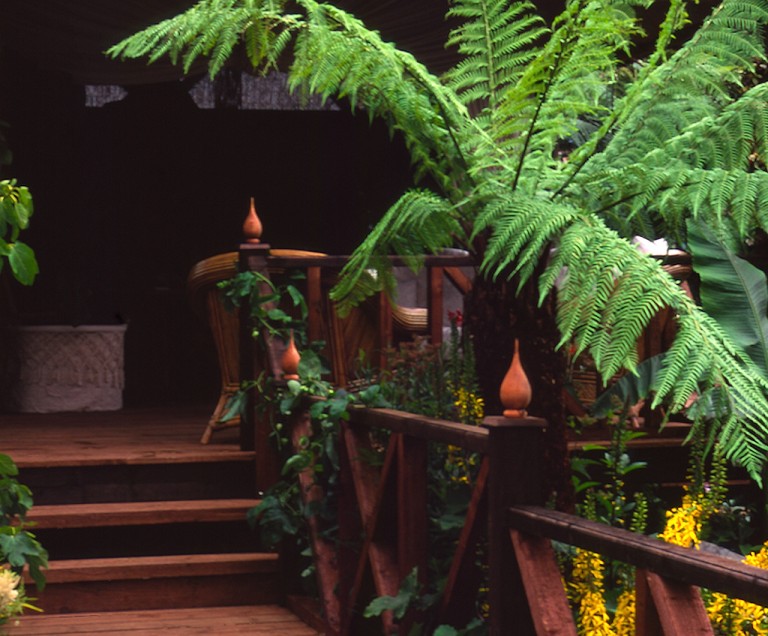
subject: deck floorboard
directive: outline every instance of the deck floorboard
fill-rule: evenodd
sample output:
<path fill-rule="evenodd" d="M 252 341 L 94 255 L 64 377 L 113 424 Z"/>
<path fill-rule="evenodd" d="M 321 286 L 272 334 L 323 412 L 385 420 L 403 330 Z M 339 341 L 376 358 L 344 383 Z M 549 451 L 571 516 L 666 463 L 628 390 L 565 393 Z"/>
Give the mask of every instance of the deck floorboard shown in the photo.
<path fill-rule="evenodd" d="M 16 625 L 6 625 L 8 636 L 59 636 L 69 634 L 84 636 L 89 635 L 132 636 L 158 634 L 190 635 L 195 634 L 248 634 L 252 636 L 317 636 L 318 632 L 305 624 L 287 609 L 276 605 L 244 606 L 99 613 L 87 614 L 28 615 L 21 618 Z"/>
<path fill-rule="evenodd" d="M 209 444 L 203 445 L 199 441 L 210 414 L 208 406 L 173 406 L 156 408 L 126 409 L 108 412 L 79 412 L 40 414 L 0 414 L 0 452 L 10 455 L 19 467 L 33 468 L 66 466 L 192 463 L 199 462 L 252 461 L 254 453 L 240 450 L 238 429 L 232 428 L 217 432 Z"/>

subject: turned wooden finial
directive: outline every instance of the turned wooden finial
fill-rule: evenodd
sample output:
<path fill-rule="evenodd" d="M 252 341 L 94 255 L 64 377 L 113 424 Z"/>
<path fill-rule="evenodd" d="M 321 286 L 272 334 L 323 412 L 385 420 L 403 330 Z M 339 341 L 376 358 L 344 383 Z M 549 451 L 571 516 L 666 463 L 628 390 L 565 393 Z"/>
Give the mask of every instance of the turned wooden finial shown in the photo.
<path fill-rule="evenodd" d="M 530 384 L 520 360 L 518 339 L 516 337 L 515 342 L 513 359 L 500 387 L 500 399 L 504 409 L 503 416 L 513 418 L 527 416 L 526 407 L 530 404 L 532 393 Z"/>
<path fill-rule="evenodd" d="M 295 380 L 299 379 L 298 368 L 301 357 L 295 344 L 293 331 L 291 329 L 289 341 L 281 359 L 281 364 L 284 379 L 289 380 Z"/>
<path fill-rule="evenodd" d="M 256 212 L 254 198 L 251 196 L 249 211 L 245 220 L 242 228 L 246 243 L 260 243 L 261 236 L 263 228 L 260 220 Z"/>

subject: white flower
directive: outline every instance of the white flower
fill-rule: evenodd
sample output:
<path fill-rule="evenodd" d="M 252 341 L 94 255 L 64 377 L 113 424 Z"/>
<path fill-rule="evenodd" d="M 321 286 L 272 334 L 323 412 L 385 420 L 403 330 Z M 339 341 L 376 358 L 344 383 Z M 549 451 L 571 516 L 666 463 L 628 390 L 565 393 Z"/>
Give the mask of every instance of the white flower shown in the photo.
<path fill-rule="evenodd" d="M 0 615 L 4 613 L 5 609 L 10 605 L 17 600 L 19 595 L 18 586 L 20 582 L 20 576 L 7 569 L 0 569 Z"/>

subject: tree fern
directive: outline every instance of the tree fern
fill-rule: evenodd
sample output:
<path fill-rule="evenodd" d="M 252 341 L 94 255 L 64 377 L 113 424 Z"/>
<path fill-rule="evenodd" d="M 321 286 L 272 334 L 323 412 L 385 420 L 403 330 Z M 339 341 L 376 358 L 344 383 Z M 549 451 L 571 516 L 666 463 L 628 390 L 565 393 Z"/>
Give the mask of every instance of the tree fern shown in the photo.
<path fill-rule="evenodd" d="M 330 97 L 344 97 L 403 135 L 419 175 L 431 176 L 439 192 L 416 189 L 403 194 L 354 253 L 333 296 L 340 303 L 358 302 L 374 291 L 393 287 L 385 256 L 393 250 L 411 256 L 457 243 L 476 253 L 483 276 L 526 281 L 546 263 L 538 282 L 541 299 L 556 289 L 561 346 L 574 340 L 579 351 L 590 350 L 604 378 L 636 365 L 635 340 L 659 308 L 671 306 L 678 318 L 678 335 L 664 359 L 655 399 L 680 409 L 696 394 L 720 405 L 715 429 L 728 454 L 758 479 L 768 450 L 768 384 L 756 366 L 653 260 L 639 253 L 628 239 L 635 233 L 684 240 L 688 219 L 696 218 L 744 241 L 755 231 L 768 229 L 768 177 L 765 166 L 768 113 L 763 85 L 746 90 L 741 80 L 764 55 L 762 30 L 768 18 L 766 0 L 723 0 L 691 38 L 677 46 L 676 39 L 688 18 L 685 0 L 669 1 L 648 59 L 627 65 L 631 42 L 641 31 L 636 13 L 653 1 L 572 0 L 546 30 L 528 1 L 454 0 L 449 15 L 465 22 L 449 36 L 463 58 L 443 79 L 434 76 L 411 55 L 384 41 L 354 17 L 326 2 L 295 0 L 295 13 L 286 13 L 282 2 L 260 0 L 204 0 L 182 15 L 141 32 L 110 50 L 113 55 L 154 59 L 167 55 L 189 67 L 200 55 L 208 56 L 211 74 L 219 70 L 233 50 L 235 33 L 244 41 L 248 58 L 261 69 L 275 64 L 283 50 L 291 49 L 290 87 Z M 564 162 L 553 151 L 570 137 L 579 139 Z"/>

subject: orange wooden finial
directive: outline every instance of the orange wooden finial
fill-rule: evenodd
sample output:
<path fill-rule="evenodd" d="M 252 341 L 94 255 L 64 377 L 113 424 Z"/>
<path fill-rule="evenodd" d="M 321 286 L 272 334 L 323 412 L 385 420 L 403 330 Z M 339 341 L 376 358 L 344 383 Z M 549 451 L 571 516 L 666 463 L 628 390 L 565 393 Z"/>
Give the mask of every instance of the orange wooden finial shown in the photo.
<path fill-rule="evenodd" d="M 242 228 L 246 243 L 259 243 L 261 238 L 262 230 L 262 224 L 256 213 L 254 198 L 250 197 L 250 208 Z"/>
<path fill-rule="evenodd" d="M 281 359 L 281 364 L 284 379 L 289 380 L 293 379 L 294 380 L 299 379 L 298 368 L 301 357 L 295 344 L 293 331 L 291 329 L 289 341 Z"/>
<path fill-rule="evenodd" d="M 514 355 L 510 366 L 502 382 L 500 389 L 500 397 L 502 405 L 504 408 L 503 415 L 510 418 L 519 417 L 525 417 L 527 414 L 526 408 L 530 403 L 532 395 L 531 387 L 520 360 L 519 349 L 519 340 L 515 339 Z"/>

